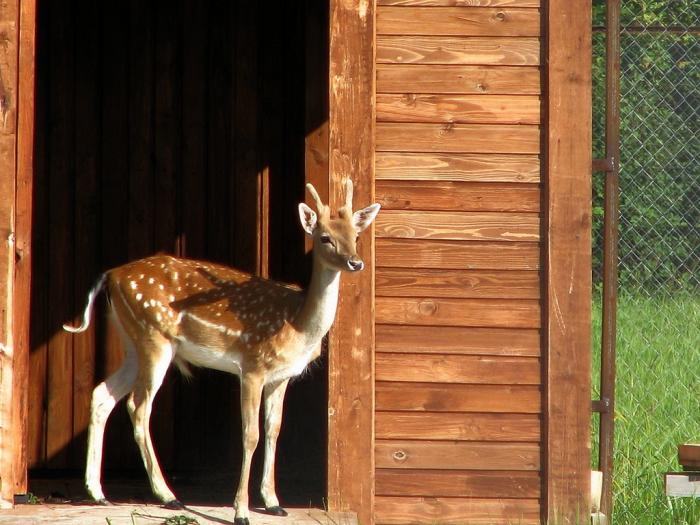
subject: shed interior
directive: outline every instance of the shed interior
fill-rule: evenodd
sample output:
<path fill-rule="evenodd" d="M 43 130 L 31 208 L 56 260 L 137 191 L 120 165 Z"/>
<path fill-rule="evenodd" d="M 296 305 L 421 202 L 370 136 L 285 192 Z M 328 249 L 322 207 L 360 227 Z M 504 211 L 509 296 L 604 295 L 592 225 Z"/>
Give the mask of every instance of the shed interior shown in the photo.
<path fill-rule="evenodd" d="M 117 367 L 122 357 L 117 336 L 105 321 L 103 301 L 98 303 L 96 320 L 88 332 L 72 338 L 60 326 L 81 314 L 88 291 L 101 271 L 159 251 L 220 262 L 285 281 L 306 285 L 309 269 L 302 231 L 297 222 L 296 203 L 304 199 L 304 182 L 308 178 L 307 137 L 324 126 L 327 118 L 328 1 L 284 2 L 275 7 L 252 1 L 222 2 L 175 1 L 166 3 L 69 0 L 38 3 L 37 26 L 33 268 L 28 440 L 30 479 L 78 477 L 83 468 L 92 387 Z M 220 493 L 231 499 L 237 480 L 240 457 L 240 417 L 237 379 L 215 371 L 199 370 L 191 382 L 170 371 L 156 401 L 152 421 L 156 451 L 177 495 L 180 481 L 204 472 L 231 491 Z M 321 504 L 326 492 L 327 366 L 323 357 L 288 390 L 277 464 L 279 496 L 284 504 Z M 123 403 L 116 408 L 107 426 L 104 464 L 105 480 L 145 475 Z M 255 487 L 262 461 L 258 452 L 251 487 Z M 324 166 L 323 151 L 318 150 L 315 165 Z"/>

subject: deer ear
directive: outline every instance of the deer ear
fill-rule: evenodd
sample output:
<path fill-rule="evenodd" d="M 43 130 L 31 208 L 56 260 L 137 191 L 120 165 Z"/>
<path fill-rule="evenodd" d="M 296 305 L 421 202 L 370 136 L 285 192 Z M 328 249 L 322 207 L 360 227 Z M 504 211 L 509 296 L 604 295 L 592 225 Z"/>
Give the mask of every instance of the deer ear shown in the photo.
<path fill-rule="evenodd" d="M 353 226 L 357 229 L 358 233 L 363 231 L 373 222 L 377 215 L 380 210 L 380 204 L 376 203 L 361 210 L 356 211 L 353 215 L 352 222 L 353 220 Z"/>
<path fill-rule="evenodd" d="M 300 203 L 298 206 L 299 214 L 301 225 L 305 232 L 309 235 L 313 235 L 314 230 L 316 226 L 317 220 L 317 214 L 308 206 L 304 203 Z"/>

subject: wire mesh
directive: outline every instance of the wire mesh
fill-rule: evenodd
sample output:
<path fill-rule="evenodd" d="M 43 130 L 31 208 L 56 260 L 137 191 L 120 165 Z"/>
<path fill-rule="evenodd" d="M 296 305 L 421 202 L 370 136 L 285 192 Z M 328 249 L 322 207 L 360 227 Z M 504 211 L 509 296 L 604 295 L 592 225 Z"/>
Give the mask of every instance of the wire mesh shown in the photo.
<path fill-rule="evenodd" d="M 700 3 L 696 0 L 623 0 L 621 15 L 621 121 L 619 281 L 617 353 L 616 426 L 613 491 L 615 524 L 659 524 L 679 525 L 700 523 L 700 499 L 669 499 L 664 496 L 663 473 L 680 470 L 676 456 L 678 443 L 700 442 Z M 594 157 L 604 157 L 604 80 L 605 52 L 604 33 L 594 33 Z M 602 175 L 594 180 L 594 283 L 600 292 L 602 249 Z M 600 349 L 600 293 L 594 303 L 594 349 Z M 594 25 L 603 25 L 604 1 L 594 1 Z"/>

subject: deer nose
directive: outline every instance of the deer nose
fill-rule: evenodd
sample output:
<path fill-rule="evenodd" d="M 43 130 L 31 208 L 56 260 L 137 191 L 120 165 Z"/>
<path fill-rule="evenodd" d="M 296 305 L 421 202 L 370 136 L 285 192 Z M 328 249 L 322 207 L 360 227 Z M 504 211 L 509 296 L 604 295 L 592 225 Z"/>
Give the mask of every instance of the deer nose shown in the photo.
<path fill-rule="evenodd" d="M 363 269 L 364 268 L 364 264 L 362 260 L 358 258 L 352 258 L 348 260 L 347 264 L 350 271 L 359 271 Z"/>

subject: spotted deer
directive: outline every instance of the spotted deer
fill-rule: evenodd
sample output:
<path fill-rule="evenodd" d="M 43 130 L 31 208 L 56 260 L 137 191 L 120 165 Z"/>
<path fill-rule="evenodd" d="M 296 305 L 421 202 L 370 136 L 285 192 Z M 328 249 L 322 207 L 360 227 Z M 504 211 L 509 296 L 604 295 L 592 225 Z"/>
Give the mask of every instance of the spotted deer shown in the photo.
<path fill-rule="evenodd" d="M 265 450 L 261 493 L 267 513 L 286 516 L 276 496 L 274 470 L 276 443 L 281 424 L 284 396 L 290 378 L 300 375 L 309 363 L 320 355 L 322 339 L 335 319 L 341 271 L 356 272 L 365 267 L 356 250 L 358 235 L 372 223 L 381 207 L 377 203 L 352 213 L 353 184 L 347 179 L 345 203 L 334 217 L 311 184 L 306 186 L 315 203 L 318 214 L 303 202 L 298 205 L 301 227 L 313 239 L 313 271 L 307 291 L 220 265 L 164 255 L 157 255 L 120 266 L 101 275 L 89 294 L 81 326 L 63 325 L 68 332 L 84 332 L 89 326 L 95 298 L 106 287 L 110 317 L 122 337 L 125 357 L 119 369 L 93 390 L 89 428 L 85 484 L 89 495 L 99 502 L 107 504 L 101 485 L 101 465 L 105 424 L 116 403 L 128 394 L 127 407 L 134 429 L 134 437 L 140 451 L 154 494 L 169 508 L 182 507 L 164 479 L 154 451 L 149 425 L 153 401 L 172 362 L 186 375 L 191 365 L 229 372 L 240 377 L 243 454 L 239 485 L 233 502 L 236 524 L 249 524 L 248 483 L 252 456 L 259 439 L 259 409 L 264 404 L 264 442 Z"/>

